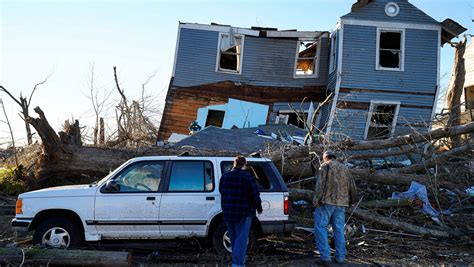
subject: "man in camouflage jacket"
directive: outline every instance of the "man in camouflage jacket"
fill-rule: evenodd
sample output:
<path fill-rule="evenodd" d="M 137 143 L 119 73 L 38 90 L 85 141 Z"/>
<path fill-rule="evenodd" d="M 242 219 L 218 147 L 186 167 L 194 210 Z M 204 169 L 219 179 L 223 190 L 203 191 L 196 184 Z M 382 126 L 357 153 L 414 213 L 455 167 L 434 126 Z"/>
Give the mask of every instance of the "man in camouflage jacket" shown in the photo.
<path fill-rule="evenodd" d="M 349 172 L 348 168 L 344 165 L 336 161 L 336 157 L 334 153 L 330 151 L 326 151 L 323 155 L 324 162 L 320 168 L 320 177 L 316 183 L 315 192 L 313 200 L 313 205 L 315 208 L 314 218 L 315 226 L 315 239 L 316 245 L 320 253 L 320 259 L 322 264 L 331 262 L 330 254 L 330 250 L 328 242 L 327 225 L 331 223 L 334 235 L 334 241 L 336 249 L 335 258 L 337 263 L 344 263 L 346 251 L 344 234 L 345 216 L 345 208 L 357 201 L 357 190 L 353 179 Z"/>

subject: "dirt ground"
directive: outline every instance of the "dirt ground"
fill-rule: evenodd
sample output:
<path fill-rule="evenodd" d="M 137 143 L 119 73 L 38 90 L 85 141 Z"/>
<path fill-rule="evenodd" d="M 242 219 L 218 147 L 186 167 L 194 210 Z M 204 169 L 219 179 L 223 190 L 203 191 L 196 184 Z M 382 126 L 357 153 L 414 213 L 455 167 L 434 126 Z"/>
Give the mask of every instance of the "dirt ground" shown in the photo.
<path fill-rule="evenodd" d="M 460 266 L 472 266 L 474 262 L 474 249 L 470 242 L 463 244 L 454 244 L 447 241 L 377 230 L 372 228 L 367 228 L 364 232 L 360 230 L 360 221 L 353 220 L 352 229 L 348 234 L 347 259 L 347 266 L 362 265 L 417 265 L 450 264 Z M 120 243 L 106 243 L 89 245 L 87 249 L 120 250 L 133 251 L 133 266 L 140 266 L 224 266 L 230 264 L 230 257 L 224 257 L 215 255 L 210 247 L 201 239 L 190 239 L 141 243 L 124 242 Z M 302 217 L 302 213 L 293 212 L 293 219 L 297 221 L 299 227 L 290 235 L 274 235 L 260 238 L 258 249 L 249 255 L 247 260 L 248 266 L 317 266 L 318 256 L 314 246 L 314 237 L 311 232 L 312 222 L 311 217 L 307 214 Z M 14 234 L 10 226 L 11 219 L 14 217 L 13 212 L 14 199 L 0 201 L 0 246 L 11 246 L 15 241 Z M 20 246 L 28 246 L 31 244 L 25 243 Z"/>

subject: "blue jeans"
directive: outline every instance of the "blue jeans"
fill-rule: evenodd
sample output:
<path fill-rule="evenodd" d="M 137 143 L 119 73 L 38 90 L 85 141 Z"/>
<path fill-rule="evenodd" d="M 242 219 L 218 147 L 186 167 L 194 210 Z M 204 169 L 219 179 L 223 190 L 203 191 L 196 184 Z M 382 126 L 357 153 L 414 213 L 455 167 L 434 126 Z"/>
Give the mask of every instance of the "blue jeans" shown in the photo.
<path fill-rule="evenodd" d="M 226 221 L 227 230 L 231 241 L 232 251 L 232 266 L 245 266 L 245 260 L 247 249 L 249 234 L 252 221 L 252 217 L 244 217 L 239 221 Z"/>
<path fill-rule="evenodd" d="M 330 261 L 330 248 L 328 242 L 327 224 L 331 223 L 333 229 L 334 237 L 334 241 L 336 249 L 335 257 L 337 262 L 343 262 L 345 258 L 346 251 L 345 244 L 344 232 L 345 216 L 345 207 L 341 206 L 334 205 L 328 204 L 322 204 L 320 207 L 315 209 L 314 216 L 314 221 L 315 239 L 316 245 L 320 253 L 320 259 L 323 261 Z"/>

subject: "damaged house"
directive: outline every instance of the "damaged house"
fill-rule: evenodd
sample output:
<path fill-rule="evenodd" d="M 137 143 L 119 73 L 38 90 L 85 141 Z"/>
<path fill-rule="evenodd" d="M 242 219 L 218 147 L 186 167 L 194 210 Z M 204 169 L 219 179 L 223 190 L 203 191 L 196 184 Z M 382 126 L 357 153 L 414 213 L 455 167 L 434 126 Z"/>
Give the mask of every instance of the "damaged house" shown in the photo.
<path fill-rule="evenodd" d="M 233 127 L 244 128 L 253 127 L 263 124 L 286 123 L 304 128 L 304 124 L 298 121 L 296 112 L 306 116 L 333 91 L 333 101 L 323 106 L 317 120 L 317 127 L 325 133 L 338 138 L 350 137 L 354 139 L 381 139 L 415 130 L 427 131 L 436 108 L 436 99 L 439 92 L 440 62 L 440 49 L 442 45 L 467 30 L 451 20 L 439 22 L 424 13 L 407 0 L 360 0 L 352 6 L 351 12 L 341 17 L 333 31 L 302 31 L 255 27 L 249 29 L 217 24 L 206 25 L 190 23 L 179 23 L 174 66 L 159 132 L 159 140 L 167 140 L 172 133 L 187 134 L 189 125 L 195 120 L 203 128 L 211 125 L 228 129 Z"/>

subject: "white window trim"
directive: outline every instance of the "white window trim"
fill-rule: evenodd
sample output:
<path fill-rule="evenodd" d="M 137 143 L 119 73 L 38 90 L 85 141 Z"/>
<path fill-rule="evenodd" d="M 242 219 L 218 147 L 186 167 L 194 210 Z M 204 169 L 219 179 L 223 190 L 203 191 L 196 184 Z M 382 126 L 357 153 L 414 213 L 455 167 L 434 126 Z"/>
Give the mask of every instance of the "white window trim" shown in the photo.
<path fill-rule="evenodd" d="M 238 67 L 238 71 L 227 70 L 225 69 L 220 69 L 220 60 L 221 50 L 220 52 L 221 44 L 221 36 L 224 35 L 230 35 L 229 32 L 219 32 L 218 39 L 216 62 L 215 72 L 229 74 L 241 75 L 242 73 L 242 66 L 244 50 L 245 35 L 239 34 L 235 34 L 232 36 L 238 36 L 242 38 L 241 46 L 240 59 L 239 65 Z"/>
<path fill-rule="evenodd" d="M 330 40 L 330 61 L 329 70 L 329 74 L 333 73 L 336 69 L 337 64 L 336 63 L 337 56 L 336 51 L 335 52 L 337 46 L 335 42 L 337 42 L 338 36 L 337 31 L 333 31 L 335 32 L 331 33 Z M 333 56 L 334 54 L 334 58 Z"/>
<path fill-rule="evenodd" d="M 389 138 L 393 137 L 395 130 L 398 118 L 399 111 L 401 102 L 399 101 L 376 101 L 372 100 L 370 103 L 370 107 L 368 113 L 364 135 L 364 140 L 367 140 L 368 133 L 371 121 L 371 119 L 374 107 L 381 104 L 384 105 L 396 105 L 396 107 L 394 117 L 392 124 L 392 129 L 391 129 Z"/>
<path fill-rule="evenodd" d="M 318 78 L 319 76 L 320 61 L 321 41 L 321 37 L 316 40 L 317 39 L 307 38 L 299 38 L 297 42 L 295 56 L 293 71 L 293 78 L 297 79 L 304 78 L 302 79 L 309 78 Z M 299 56 L 299 47 L 301 42 L 306 42 L 308 41 L 313 41 L 317 42 L 317 47 L 315 65 L 314 73 L 311 75 L 297 75 L 296 72 L 297 63 Z"/>
<path fill-rule="evenodd" d="M 376 63 L 375 61 L 376 70 L 401 71 L 404 71 L 405 59 L 405 29 L 385 28 L 377 28 L 376 50 Z M 401 33 L 401 49 L 400 64 L 400 68 L 392 68 L 382 67 L 379 65 L 380 53 L 380 36 L 381 32 L 397 32 Z"/>

